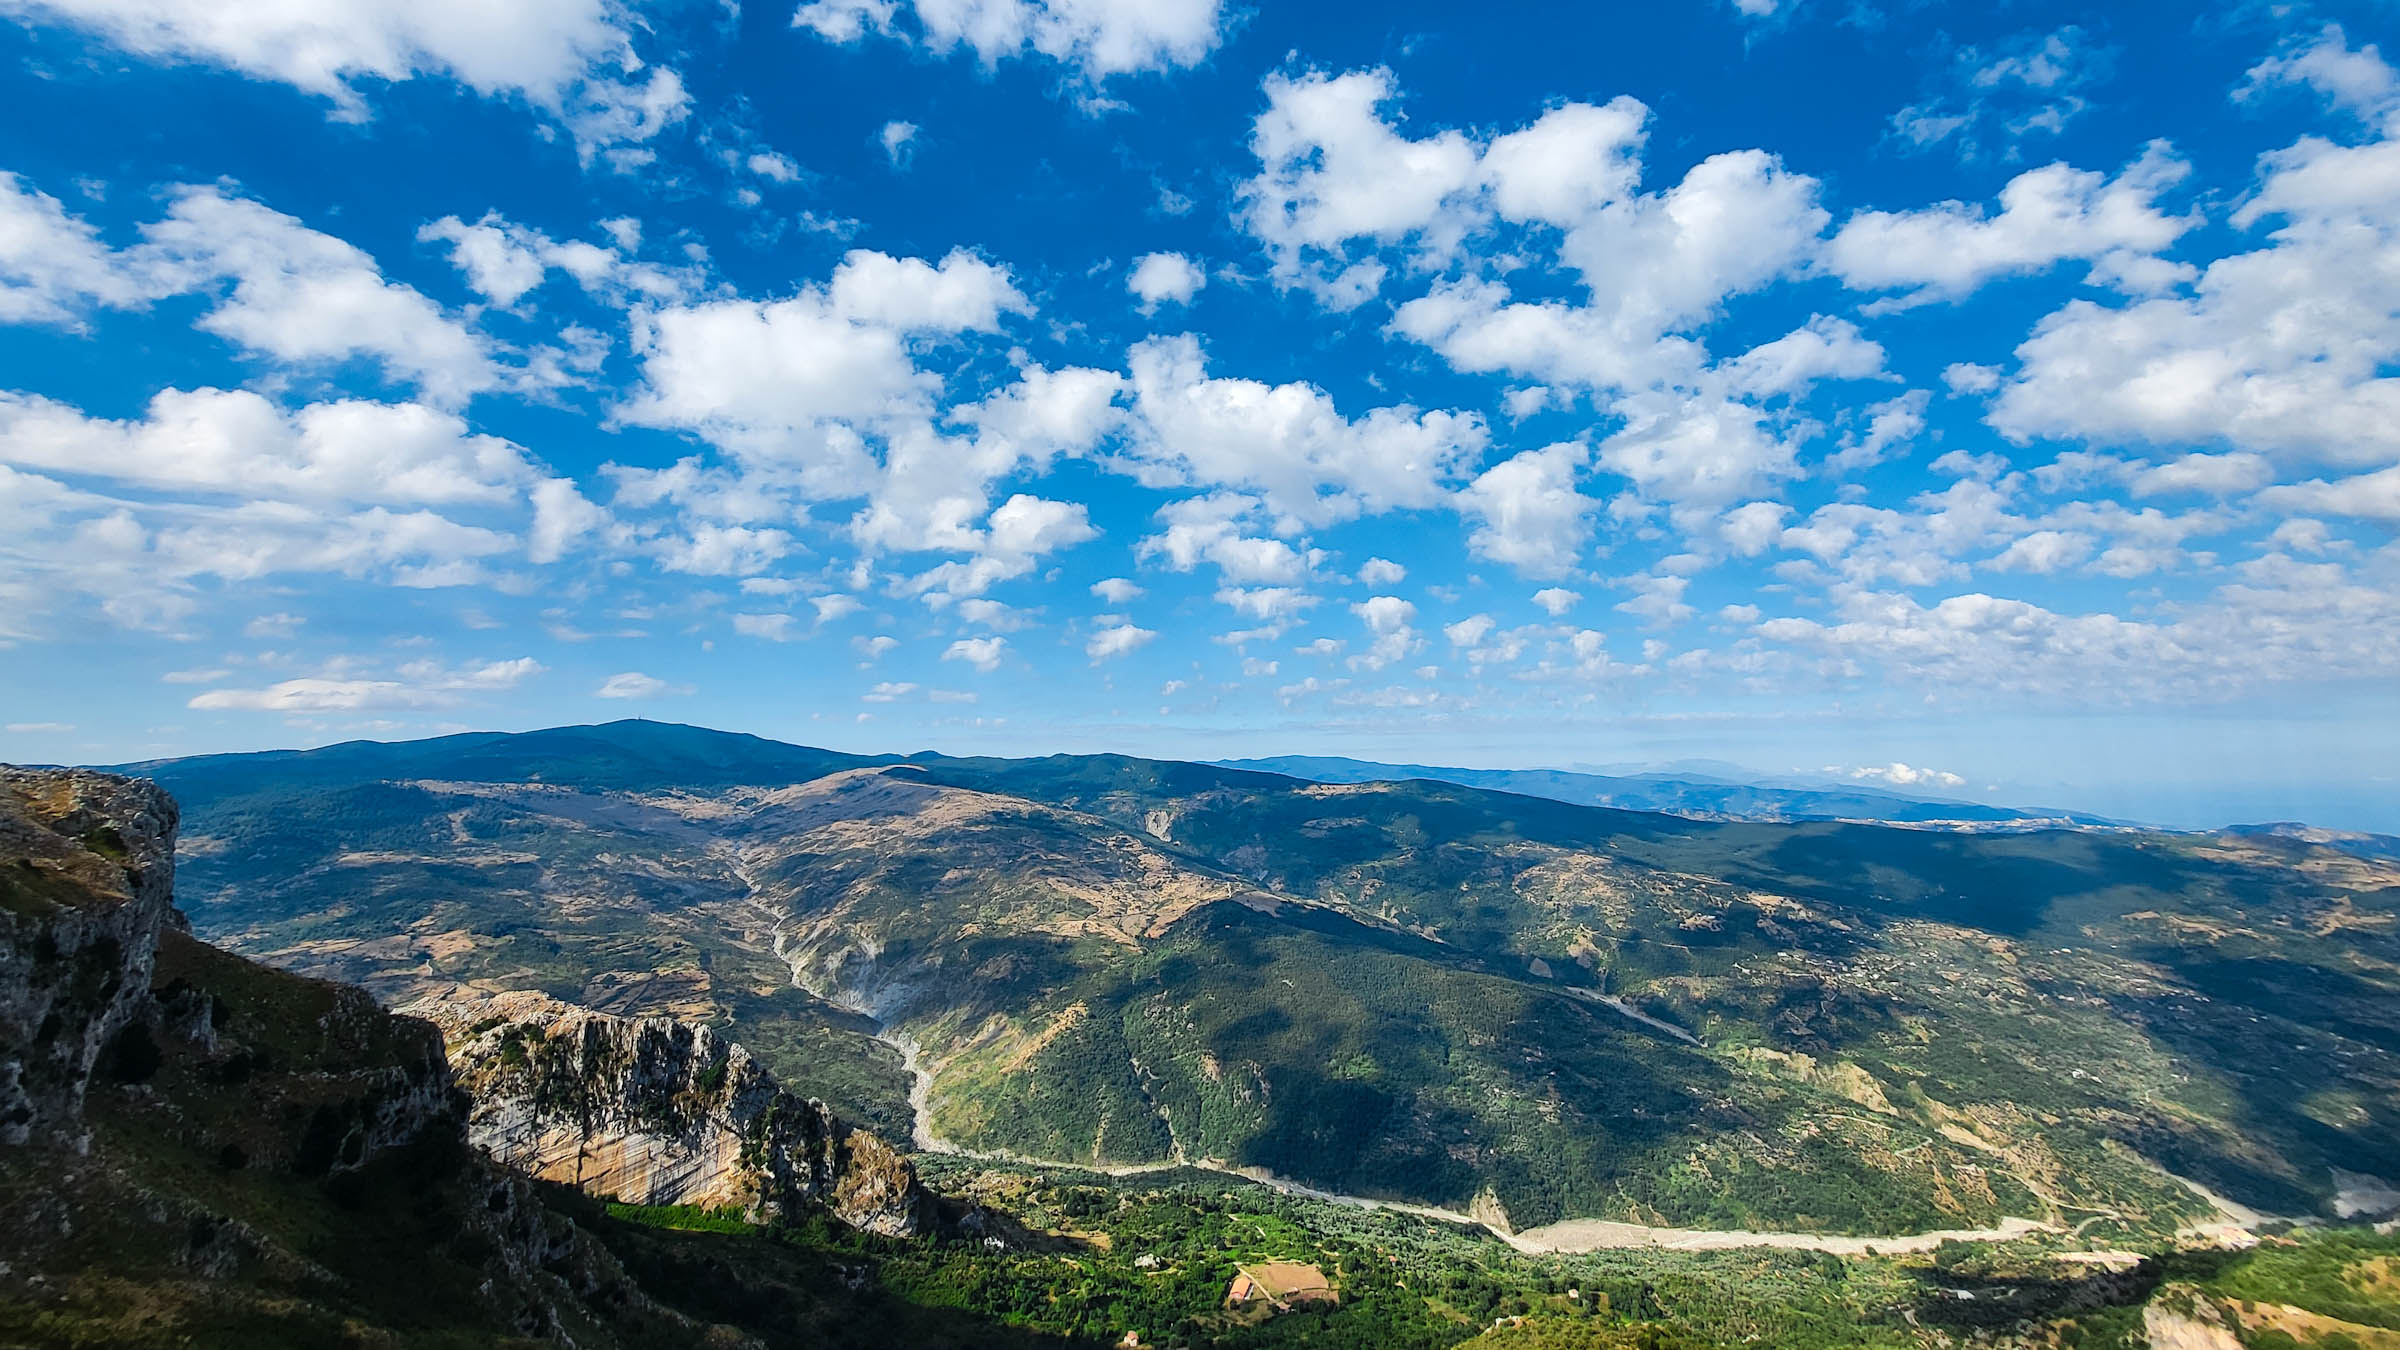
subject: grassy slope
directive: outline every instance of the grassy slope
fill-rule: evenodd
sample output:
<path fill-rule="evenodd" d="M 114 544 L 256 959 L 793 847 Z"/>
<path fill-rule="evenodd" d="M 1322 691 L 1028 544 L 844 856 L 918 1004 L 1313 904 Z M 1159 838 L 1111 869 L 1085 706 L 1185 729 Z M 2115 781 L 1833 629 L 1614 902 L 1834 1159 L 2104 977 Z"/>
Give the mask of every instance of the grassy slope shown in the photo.
<path fill-rule="evenodd" d="M 2266 1242 L 2198 1281 L 2198 1287 L 2213 1295 L 2239 1301 L 2294 1306 L 2319 1316 L 2400 1333 L 2400 1235 L 2361 1229 L 2321 1231 L 2298 1230 L 2287 1239 Z"/>
<path fill-rule="evenodd" d="M 96 1081 L 86 1104 L 94 1141 L 88 1157 L 13 1150 L 0 1169 L 1 1344 L 66 1347 L 296 1347 L 394 1345 L 435 1348 L 534 1345 L 510 1323 L 512 1288 L 493 1289 L 483 1264 L 492 1249 L 466 1218 L 486 1201 L 462 1138 L 432 1136 L 348 1171 L 327 1171 L 333 1155 L 315 1156 L 320 1103 L 340 1103 L 390 1066 L 420 1059 L 439 1041 L 375 1009 L 352 991 L 254 964 L 171 931 L 162 934 L 155 983 L 209 1006 L 217 1046 L 203 1058 L 171 1041 L 154 1063 Z M 598 1346 L 663 1330 L 643 1322 L 606 1326 L 557 1286 L 568 1334 Z"/>
<path fill-rule="evenodd" d="M 1487 1187 L 1519 1227 L 1599 1213 L 1698 1227 L 1790 1226 L 1887 1233 L 1989 1221 L 2030 1198 L 2008 1188 L 1946 1213 L 1930 1202 L 1948 1172 L 1974 1156 L 1918 1130 L 1912 1157 L 1893 1157 L 1885 1129 L 1857 1135 L 1827 1121 L 1840 1099 L 1797 1083 L 1737 1082 L 1721 1063 L 1587 1002 L 1408 951 L 1432 945 L 1321 917 L 1310 928 L 1227 904 L 1200 911 L 1137 961 L 1112 967 L 1056 997 L 1088 1010 L 1023 1064 L 1022 1047 L 1006 1040 L 947 1069 L 936 1098 L 935 1122 L 945 1134 L 1033 1156 L 1142 1161 L 1181 1155 L 1260 1167 L 1330 1189 L 1467 1208 Z"/>

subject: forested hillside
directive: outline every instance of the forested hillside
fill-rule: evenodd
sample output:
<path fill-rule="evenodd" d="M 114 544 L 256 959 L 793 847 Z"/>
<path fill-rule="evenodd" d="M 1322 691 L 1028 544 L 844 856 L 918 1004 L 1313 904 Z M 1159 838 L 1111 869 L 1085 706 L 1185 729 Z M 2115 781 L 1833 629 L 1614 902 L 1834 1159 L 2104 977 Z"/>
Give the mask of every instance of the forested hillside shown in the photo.
<path fill-rule="evenodd" d="M 785 1079 L 893 1133 L 956 1148 L 1091 1164 L 1209 1163 L 1478 1214 L 1519 1230 L 1577 1219 L 1874 1234 L 1987 1226 L 2006 1216 L 2130 1232 L 2169 1229 L 2208 1210 L 2170 1171 L 2270 1213 L 2318 1213 L 2400 1171 L 2399 873 L 2389 863 L 2291 839 L 2057 830 L 1984 836 L 1835 823 L 1712 822 L 1599 809 L 1433 782 L 1326 785 L 1228 768 L 1112 757 L 865 760 L 688 728 L 627 725 L 147 765 L 189 803 L 185 902 L 200 930 L 279 963 L 359 981 L 393 999 L 451 987 L 534 988 L 607 1011 L 672 1011 L 726 1024 Z"/>

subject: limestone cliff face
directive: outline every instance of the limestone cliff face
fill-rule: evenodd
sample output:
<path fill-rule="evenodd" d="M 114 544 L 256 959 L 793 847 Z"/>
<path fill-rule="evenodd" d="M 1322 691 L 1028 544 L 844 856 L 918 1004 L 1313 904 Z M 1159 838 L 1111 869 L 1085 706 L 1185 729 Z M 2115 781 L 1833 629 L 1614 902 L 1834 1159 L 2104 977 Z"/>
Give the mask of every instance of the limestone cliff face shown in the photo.
<path fill-rule="evenodd" d="M 734 1206 L 764 1221 L 820 1204 L 856 1228 L 888 1236 L 917 1236 L 931 1225 L 931 1205 L 908 1160 L 874 1134 L 848 1126 L 821 1104 L 786 1093 L 746 1051 L 700 1026 L 673 1019 L 612 1017 L 529 992 L 420 1003 L 407 1010 L 442 1027 L 458 1082 L 470 1095 L 469 1138 L 505 1166 L 632 1203 Z"/>
<path fill-rule="evenodd" d="M 0 767 L 0 1145 L 61 1144 L 79 1151 L 87 1145 L 82 1111 L 86 1085 L 103 1051 L 147 1007 L 157 935 L 170 920 L 177 807 L 154 783 L 83 771 L 45 771 Z"/>
<path fill-rule="evenodd" d="M 260 1325 L 309 1322 L 345 1328 L 345 1344 L 364 1305 L 413 1325 L 422 1310 L 390 1306 L 420 1284 L 453 1291 L 439 1312 L 465 1345 L 525 1336 L 563 1347 L 754 1345 L 739 1333 L 716 1334 L 652 1301 L 590 1234 L 544 1204 L 528 1179 L 495 1167 L 465 1143 L 466 1097 L 454 1086 L 435 1027 L 384 1011 L 362 990 L 263 967 L 193 938 L 171 906 L 177 806 L 154 784 L 94 772 L 0 767 L 0 1322 L 21 1328 L 34 1307 L 63 1343 L 249 1344 Z"/>

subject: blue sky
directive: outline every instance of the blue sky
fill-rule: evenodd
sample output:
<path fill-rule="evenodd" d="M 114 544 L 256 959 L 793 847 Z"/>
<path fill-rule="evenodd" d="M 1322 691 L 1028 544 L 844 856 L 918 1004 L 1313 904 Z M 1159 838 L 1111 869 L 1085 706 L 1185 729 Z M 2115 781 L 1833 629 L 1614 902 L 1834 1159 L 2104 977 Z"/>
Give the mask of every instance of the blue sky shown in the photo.
<path fill-rule="evenodd" d="M 2183 824 L 2276 817 L 2400 831 L 2400 99 L 2385 5 L 2078 8 L 1767 0 L 1652 6 L 1231 6 L 1208 0 L 423 1 L 232 7 L 201 0 L 0 0 L 0 758 L 87 761 L 652 715 L 855 749 L 1233 755 L 1323 753 L 1495 766 L 1717 760 L 1955 795 L 2056 802 Z"/>

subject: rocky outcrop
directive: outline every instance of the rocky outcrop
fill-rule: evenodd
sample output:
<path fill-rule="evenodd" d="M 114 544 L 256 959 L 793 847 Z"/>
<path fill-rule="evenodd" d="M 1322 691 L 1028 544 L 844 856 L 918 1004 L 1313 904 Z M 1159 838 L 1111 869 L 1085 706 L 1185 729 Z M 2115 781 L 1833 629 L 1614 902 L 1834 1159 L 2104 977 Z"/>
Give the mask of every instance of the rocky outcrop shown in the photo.
<path fill-rule="evenodd" d="M 264 967 L 195 939 L 171 906 L 177 806 L 153 784 L 99 773 L 0 767 L 0 1326 L 44 1328 L 29 1344 L 256 1344 L 259 1327 L 288 1328 L 291 1344 L 403 1343 L 386 1335 L 354 1336 L 376 1322 L 453 1331 L 441 1344 L 546 1343 L 561 1346 L 755 1346 L 742 1333 L 705 1327 L 653 1301 L 585 1228 L 543 1202 L 533 1181 L 497 1167 L 466 1145 L 467 1098 L 455 1087 L 434 1026 L 386 1012 L 361 990 Z M 431 1313 L 406 1301 L 437 1287 L 449 1293 Z"/>
<path fill-rule="evenodd" d="M 80 1152 L 87 1144 L 82 1101 L 95 1064 L 147 1005 L 157 936 L 170 920 L 177 807 L 155 784 L 87 771 L 0 768 L 0 1145 L 61 1144 Z"/>
<path fill-rule="evenodd" d="M 2150 1350 L 2242 1350 L 2243 1343 L 2214 1304 L 2186 1287 L 2168 1286 L 2144 1307 L 2144 1331 Z"/>
<path fill-rule="evenodd" d="M 821 1206 L 857 1229 L 898 1238 L 926 1232 L 933 1209 L 908 1160 L 876 1135 L 844 1124 L 822 1104 L 786 1093 L 746 1051 L 702 1026 L 668 1018 L 621 1018 L 525 992 L 420 1003 L 407 1010 L 442 1027 L 457 1080 L 473 1099 L 467 1124 L 471 1140 L 505 1166 L 630 1203 L 734 1207 L 763 1222 Z"/>

